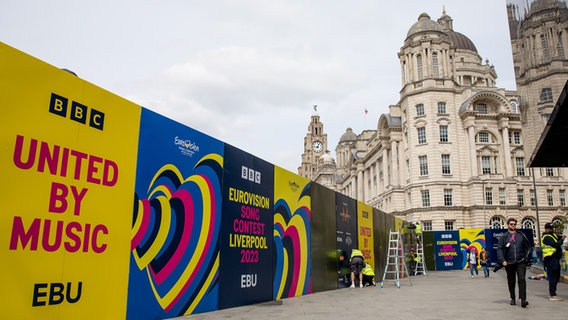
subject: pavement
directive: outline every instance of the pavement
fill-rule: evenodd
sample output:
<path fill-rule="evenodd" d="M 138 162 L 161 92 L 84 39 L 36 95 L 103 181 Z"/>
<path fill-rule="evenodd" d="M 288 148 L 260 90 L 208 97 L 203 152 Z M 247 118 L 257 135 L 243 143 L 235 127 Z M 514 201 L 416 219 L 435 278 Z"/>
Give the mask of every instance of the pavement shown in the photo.
<path fill-rule="evenodd" d="M 568 283 L 562 282 L 558 284 L 557 294 L 567 299 L 563 301 L 548 301 L 548 280 L 527 280 L 527 299 L 529 303 L 528 308 L 521 308 L 519 299 L 516 306 L 511 307 L 505 271 L 490 272 L 490 278 L 484 278 L 481 269 L 479 277 L 471 278 L 469 271 L 459 271 L 436 271 L 400 280 L 400 289 L 393 280 L 386 280 L 382 288 L 380 280 L 375 287 L 337 289 L 303 296 L 175 318 L 177 320 L 204 319 L 284 319 L 288 320 L 299 319 L 317 320 L 346 319 L 415 319 L 419 320 L 436 319 L 504 319 L 508 318 L 518 320 L 527 319 L 568 320 Z M 534 269 L 527 272 L 527 276 L 535 276 Z"/>

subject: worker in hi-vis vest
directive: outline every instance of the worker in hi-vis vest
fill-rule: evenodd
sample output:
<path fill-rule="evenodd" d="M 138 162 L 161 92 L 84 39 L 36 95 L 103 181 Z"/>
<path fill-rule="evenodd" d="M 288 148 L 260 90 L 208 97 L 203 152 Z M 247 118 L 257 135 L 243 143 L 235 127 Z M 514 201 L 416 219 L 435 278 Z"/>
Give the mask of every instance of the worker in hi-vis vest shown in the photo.
<path fill-rule="evenodd" d="M 363 276 L 362 271 L 364 264 L 364 259 L 363 255 L 361 251 L 357 249 L 353 249 L 352 252 L 350 261 L 351 273 L 351 288 L 355 288 L 355 275 L 358 274 L 359 276 L 359 285 L 362 289 L 363 285 Z"/>

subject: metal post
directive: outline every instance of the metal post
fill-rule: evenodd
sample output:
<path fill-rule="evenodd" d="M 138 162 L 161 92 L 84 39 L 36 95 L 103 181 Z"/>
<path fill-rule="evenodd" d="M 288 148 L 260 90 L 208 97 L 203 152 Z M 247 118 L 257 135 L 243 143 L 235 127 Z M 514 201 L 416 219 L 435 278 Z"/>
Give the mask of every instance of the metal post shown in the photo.
<path fill-rule="evenodd" d="M 541 232 L 540 231 L 540 223 L 538 206 L 536 185 L 535 178 L 534 169 L 535 168 L 531 167 L 531 173 L 533 182 L 533 186 L 535 201 L 535 209 L 537 224 L 537 240 L 538 238 L 537 245 L 535 246 L 540 247 Z"/>

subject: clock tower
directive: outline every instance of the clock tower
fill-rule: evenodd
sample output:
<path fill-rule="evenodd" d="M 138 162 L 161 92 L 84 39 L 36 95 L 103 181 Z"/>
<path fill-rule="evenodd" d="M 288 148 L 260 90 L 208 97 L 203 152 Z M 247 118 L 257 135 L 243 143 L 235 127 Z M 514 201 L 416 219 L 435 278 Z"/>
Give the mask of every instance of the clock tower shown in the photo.
<path fill-rule="evenodd" d="M 314 111 L 311 117 L 311 121 L 308 127 L 308 131 L 304 139 L 304 151 L 302 155 L 302 160 L 301 164 L 298 168 L 298 174 L 306 178 L 313 180 L 317 172 L 323 164 L 322 156 L 329 153 L 327 146 L 327 135 L 323 131 L 323 124 L 320 120 L 320 116 L 317 112 L 317 104 L 312 107 Z"/>

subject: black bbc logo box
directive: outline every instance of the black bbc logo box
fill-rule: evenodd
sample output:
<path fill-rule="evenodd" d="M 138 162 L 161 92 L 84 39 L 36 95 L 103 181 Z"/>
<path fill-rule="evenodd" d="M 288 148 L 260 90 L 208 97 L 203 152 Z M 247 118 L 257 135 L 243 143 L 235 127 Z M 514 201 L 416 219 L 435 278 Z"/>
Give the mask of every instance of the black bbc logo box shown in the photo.
<path fill-rule="evenodd" d="M 49 107 L 49 112 L 82 124 L 90 125 L 89 126 L 102 131 L 104 127 L 105 114 L 102 112 L 64 97 L 56 94 L 52 92 Z"/>

